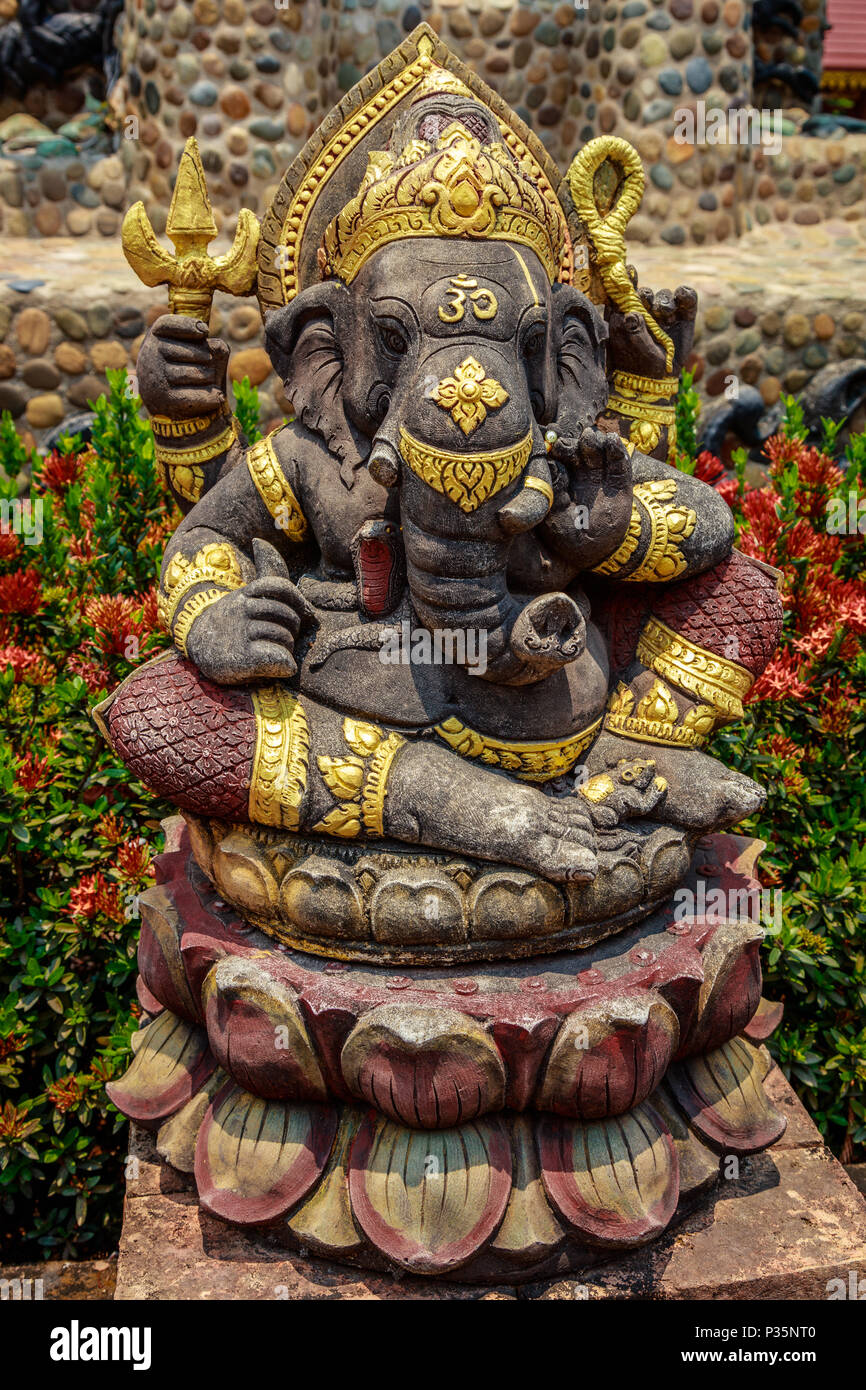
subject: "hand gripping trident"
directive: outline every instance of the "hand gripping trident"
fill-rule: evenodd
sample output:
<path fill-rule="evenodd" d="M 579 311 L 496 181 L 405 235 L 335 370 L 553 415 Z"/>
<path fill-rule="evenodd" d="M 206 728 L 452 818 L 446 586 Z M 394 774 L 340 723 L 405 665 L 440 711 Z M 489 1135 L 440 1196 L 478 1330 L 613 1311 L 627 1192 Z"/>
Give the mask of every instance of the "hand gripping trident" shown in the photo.
<path fill-rule="evenodd" d="M 176 248 L 176 255 L 172 256 L 158 242 L 143 203 L 137 201 L 126 213 L 122 228 L 122 247 L 127 260 L 141 281 L 148 286 L 167 285 L 170 312 L 208 320 L 213 296 L 217 289 L 242 297 L 252 291 L 256 279 L 259 225 L 254 213 L 244 208 L 239 214 L 234 242 L 228 254 L 212 258 L 206 249 L 217 233 L 196 138 L 190 136 L 182 153 L 166 225 L 166 233 Z"/>

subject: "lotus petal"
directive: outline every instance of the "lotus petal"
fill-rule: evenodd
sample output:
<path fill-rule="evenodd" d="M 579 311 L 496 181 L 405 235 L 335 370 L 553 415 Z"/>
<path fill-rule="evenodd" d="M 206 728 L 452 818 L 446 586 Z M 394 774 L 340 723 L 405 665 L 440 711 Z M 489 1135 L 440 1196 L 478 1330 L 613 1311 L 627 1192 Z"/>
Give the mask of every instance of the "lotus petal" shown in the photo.
<path fill-rule="evenodd" d="M 195 1177 L 202 1207 L 213 1214 L 241 1225 L 270 1223 L 280 1218 L 307 1194 L 325 1167 L 337 1129 L 337 1113 L 332 1107 L 263 1100 L 230 1083 L 219 1092 L 209 1107 L 198 1135 L 195 1160 Z"/>
<path fill-rule="evenodd" d="M 106 1085 L 109 1097 L 123 1114 L 147 1127 L 154 1128 L 185 1105 L 198 1091 L 216 1066 L 216 1061 L 208 1046 L 207 1035 L 203 1030 L 165 1010 L 140 1033 L 133 1061 L 123 1077 Z"/>
<path fill-rule="evenodd" d="M 537 1131 L 544 1187 L 559 1214 L 588 1244 L 617 1249 L 640 1245 L 664 1232 L 677 1206 L 679 1189 L 677 1153 L 670 1132 L 653 1107 L 644 1102 L 626 1115 L 592 1123 L 580 1123 L 542 1115 Z"/>
<path fill-rule="evenodd" d="M 657 992 L 643 990 L 615 998 L 601 999 L 574 1011 L 565 1019 L 554 1042 L 535 1101 L 537 1108 L 584 1119 L 598 1119 L 627 1111 L 650 1094 L 664 1074 L 678 1042 L 679 1028 L 676 1014 Z"/>
<path fill-rule="evenodd" d="M 762 1083 L 767 1071 L 767 1064 L 762 1049 L 755 1048 L 743 1038 L 736 1038 L 704 1056 L 689 1058 L 671 1067 L 667 1080 L 690 1124 L 711 1147 L 722 1153 L 746 1154 L 760 1151 L 778 1140 L 785 1131 L 787 1121 L 773 1106 L 765 1094 Z"/>
<path fill-rule="evenodd" d="M 453 1010 L 385 1004 L 364 1014 L 348 1037 L 340 1057 L 343 1076 L 353 1094 L 367 1101 L 399 1123 L 429 1129 L 445 1129 L 502 1106 L 505 1089 L 505 1070 L 497 1048 L 483 1028 L 469 1016 Z"/>
<path fill-rule="evenodd" d="M 502 1220 L 510 1193 L 512 1162 L 507 1130 L 502 1120 L 481 1119 L 450 1130 L 422 1131 L 409 1129 L 382 1117 L 367 1116 L 352 1147 L 349 1186 L 353 1215 L 369 1240 L 382 1254 L 413 1273 L 440 1274 L 464 1264 L 485 1245 Z"/>

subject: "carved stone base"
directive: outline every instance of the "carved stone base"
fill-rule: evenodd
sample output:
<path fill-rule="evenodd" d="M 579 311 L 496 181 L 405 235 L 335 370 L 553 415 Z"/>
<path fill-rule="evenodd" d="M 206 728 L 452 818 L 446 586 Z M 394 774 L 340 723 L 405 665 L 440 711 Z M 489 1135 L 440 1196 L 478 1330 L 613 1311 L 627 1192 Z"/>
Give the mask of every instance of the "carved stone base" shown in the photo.
<path fill-rule="evenodd" d="M 202 1210 L 241 1226 L 267 1227 L 278 1241 L 351 1263 L 473 1281 L 525 1280 L 557 1271 L 581 1269 L 658 1237 L 716 1182 L 720 1156 L 753 1154 L 778 1140 L 786 1124 L 763 1094 L 767 1058 L 753 1045 L 778 1019 L 760 1008 L 759 928 L 749 921 L 678 916 L 672 903 L 604 945 L 543 961 L 503 962 L 466 974 L 416 964 L 399 976 L 383 966 L 328 961 L 278 945 L 229 910 L 191 856 L 187 830 L 168 822 L 169 850 L 158 862 L 159 884 L 143 895 L 139 994 L 152 1020 L 135 1038 L 135 1061 L 109 1093 L 122 1112 L 157 1132 L 158 1152 L 177 1170 L 194 1175 Z M 715 835 L 702 846 L 699 870 L 724 892 L 750 892 L 757 842 Z"/>
<path fill-rule="evenodd" d="M 116 1297 L 120 1300 L 376 1300 L 387 1301 L 520 1300 L 826 1300 L 833 1289 L 849 1290 L 852 1272 L 866 1269 L 866 1203 L 825 1148 L 812 1122 L 778 1070 L 773 1067 L 764 1083 L 772 1103 L 789 1121 L 785 1134 L 773 1148 L 725 1167 L 725 1179 L 697 1200 L 692 1210 L 651 1243 L 629 1251 L 599 1251 L 600 1262 L 578 1274 L 561 1273 L 519 1284 L 507 1271 L 497 1283 L 475 1284 L 409 1274 L 398 1266 L 387 1272 L 365 1269 L 313 1253 L 312 1246 L 290 1251 L 278 1240 L 278 1228 L 241 1227 L 210 1215 L 200 1207 L 193 1178 L 159 1160 L 153 1134 L 133 1125 L 119 1260 Z"/>
<path fill-rule="evenodd" d="M 626 824 L 612 836 L 600 835 L 599 874 L 592 884 L 560 884 L 533 873 L 471 857 L 417 850 L 396 841 L 373 846 L 247 825 L 234 825 L 187 815 L 191 844 L 199 865 L 217 885 L 224 899 L 269 936 L 303 951 L 345 960 L 443 965 L 458 962 L 511 959 L 588 946 L 646 917 L 672 893 L 688 871 L 696 839 L 678 828 L 649 822 Z"/>

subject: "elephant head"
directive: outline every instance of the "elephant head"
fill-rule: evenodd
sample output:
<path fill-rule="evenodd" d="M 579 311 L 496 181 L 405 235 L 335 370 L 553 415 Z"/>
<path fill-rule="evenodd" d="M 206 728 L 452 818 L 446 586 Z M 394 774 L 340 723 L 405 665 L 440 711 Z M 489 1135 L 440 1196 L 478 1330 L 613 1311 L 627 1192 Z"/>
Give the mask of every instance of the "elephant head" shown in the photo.
<path fill-rule="evenodd" d="M 541 236 L 520 235 L 528 220 L 515 222 L 515 236 L 481 233 L 486 198 L 493 208 L 538 194 L 522 188 L 507 150 L 495 156 L 472 135 L 466 112 L 434 146 L 417 140 L 402 163 L 373 164 L 354 204 L 341 213 L 326 235 L 322 263 L 338 267 L 338 275 L 306 290 L 267 319 L 268 350 L 301 423 L 324 437 L 340 461 L 346 487 L 362 465 L 385 487 L 398 487 L 409 591 L 417 619 L 427 628 L 484 631 L 488 656 L 485 678 L 510 683 L 533 681 L 574 659 L 583 648 L 584 622 L 578 606 L 562 592 L 527 601 L 509 592 L 505 574 L 512 537 L 542 522 L 554 500 L 544 429 L 564 417 L 572 434 L 595 421 L 606 403 L 605 324 L 595 307 L 575 287 L 555 282 Z M 370 217 L 381 217 L 386 193 L 398 211 L 370 250 Z M 475 234 L 453 235 L 455 218 L 476 227 Z M 420 211 L 417 219 L 400 215 L 413 196 Z M 487 186 L 476 171 L 487 168 Z"/>

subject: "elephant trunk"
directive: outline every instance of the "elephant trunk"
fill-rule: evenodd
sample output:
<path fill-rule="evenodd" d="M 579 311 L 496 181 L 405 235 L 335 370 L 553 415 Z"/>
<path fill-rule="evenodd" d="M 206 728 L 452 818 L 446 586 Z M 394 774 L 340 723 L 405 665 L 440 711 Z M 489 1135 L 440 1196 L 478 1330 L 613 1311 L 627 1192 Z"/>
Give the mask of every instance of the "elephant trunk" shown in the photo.
<path fill-rule="evenodd" d="M 463 650 L 484 653 L 484 659 L 468 666 L 472 673 L 495 683 L 514 685 L 534 683 L 577 658 L 585 647 L 585 622 L 579 607 L 564 593 L 543 594 L 522 605 L 507 587 L 506 573 L 511 536 L 466 540 L 465 535 L 439 535 L 410 518 L 405 505 L 402 510 L 407 579 L 413 610 L 420 623 L 432 632 L 454 631 L 466 633 Z"/>

